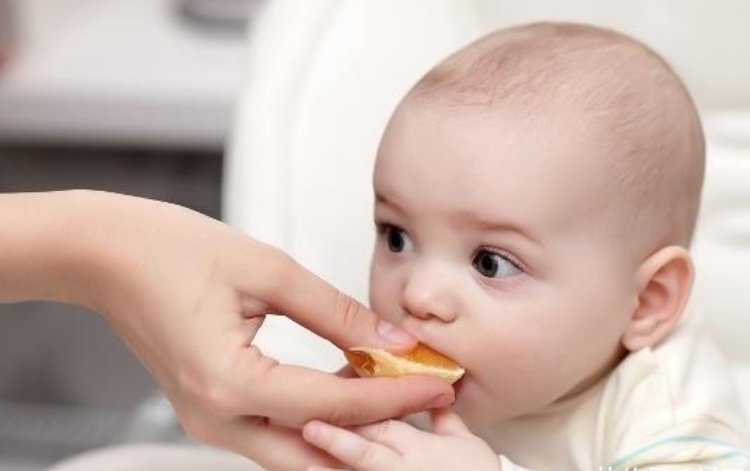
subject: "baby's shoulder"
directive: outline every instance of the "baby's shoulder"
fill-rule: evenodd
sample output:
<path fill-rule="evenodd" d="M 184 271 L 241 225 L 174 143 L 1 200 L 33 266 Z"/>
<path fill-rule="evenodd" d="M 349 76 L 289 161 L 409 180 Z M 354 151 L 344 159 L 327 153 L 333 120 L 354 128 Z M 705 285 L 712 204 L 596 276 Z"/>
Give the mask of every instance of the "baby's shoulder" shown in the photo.
<path fill-rule="evenodd" d="M 630 354 L 611 372 L 602 391 L 598 411 L 598 433 L 606 455 L 611 457 L 646 446 L 667 447 L 682 441 L 710 439 L 718 443 L 745 444 L 747 423 L 743 415 L 728 364 L 711 338 L 698 326 L 692 324 L 679 327 L 665 342 L 653 349 L 645 349 Z"/>
<path fill-rule="evenodd" d="M 661 422 L 665 425 L 673 425 L 696 414 L 706 415 L 716 413 L 723 415 L 727 412 L 736 415 L 736 409 L 729 410 L 737 396 L 728 363 L 708 334 L 696 324 L 680 325 L 662 344 L 654 348 L 646 348 L 628 355 L 610 374 L 602 393 L 601 407 L 614 407 L 625 415 L 632 412 L 634 419 L 648 414 L 650 422 Z"/>

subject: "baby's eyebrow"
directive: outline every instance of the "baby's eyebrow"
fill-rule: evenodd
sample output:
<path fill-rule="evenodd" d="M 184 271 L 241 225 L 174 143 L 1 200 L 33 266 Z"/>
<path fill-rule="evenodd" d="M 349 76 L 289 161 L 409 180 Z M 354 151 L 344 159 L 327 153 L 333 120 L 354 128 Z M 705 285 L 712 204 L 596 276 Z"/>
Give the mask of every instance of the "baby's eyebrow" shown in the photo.
<path fill-rule="evenodd" d="M 456 210 L 455 218 L 484 232 L 498 232 L 515 233 L 527 240 L 538 246 L 543 245 L 538 237 L 535 237 L 532 232 L 520 225 L 510 221 L 504 221 L 489 217 L 472 210 Z M 375 203 L 385 205 L 404 214 L 405 212 L 399 204 L 380 193 L 375 193 Z"/>
<path fill-rule="evenodd" d="M 390 207 L 402 213 L 406 213 L 401 206 L 392 200 L 383 195 L 379 193 L 375 193 L 375 203 L 385 205 Z"/>
<path fill-rule="evenodd" d="M 516 233 L 533 243 L 540 246 L 543 245 L 538 237 L 535 237 L 532 232 L 521 225 L 510 221 L 505 221 L 487 217 L 484 215 L 476 213 L 472 211 L 461 211 L 456 215 L 464 222 L 486 232 L 511 232 Z"/>

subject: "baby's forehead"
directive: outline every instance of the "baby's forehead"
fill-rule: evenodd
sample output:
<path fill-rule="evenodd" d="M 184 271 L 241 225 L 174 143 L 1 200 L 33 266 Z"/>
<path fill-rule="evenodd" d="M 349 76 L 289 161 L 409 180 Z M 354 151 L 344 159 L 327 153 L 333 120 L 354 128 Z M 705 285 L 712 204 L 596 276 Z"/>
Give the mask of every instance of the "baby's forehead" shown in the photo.
<path fill-rule="evenodd" d="M 615 140 L 620 137 L 607 121 L 579 104 L 562 102 L 546 103 L 543 107 L 512 103 L 499 103 L 492 106 L 476 105 L 458 106 L 405 99 L 394 114 L 383 140 L 384 147 L 389 147 L 394 140 L 412 141 L 409 146 L 418 147 L 435 144 L 452 149 L 456 166 L 470 165 L 507 173 L 511 168 L 503 165 L 510 158 L 521 159 L 527 167 L 560 168 L 570 168 L 578 174 L 586 174 L 600 178 L 604 176 L 604 170 L 609 168 L 606 161 L 619 143 Z"/>
<path fill-rule="evenodd" d="M 513 108 L 446 110 L 442 108 L 416 103 L 400 107 L 391 123 L 382 144 L 375 175 L 376 192 L 396 194 L 408 192 L 410 188 L 417 188 L 420 195 L 431 195 L 431 201 L 424 202 L 420 207 L 454 208 L 456 214 L 477 214 L 479 219 L 528 219 L 527 215 L 538 216 L 544 226 L 551 226 L 593 213 L 605 198 L 604 190 L 609 188 L 608 169 L 600 155 L 604 149 L 582 120 L 570 120 L 567 109 L 551 110 L 542 120 L 528 116 L 521 118 Z"/>

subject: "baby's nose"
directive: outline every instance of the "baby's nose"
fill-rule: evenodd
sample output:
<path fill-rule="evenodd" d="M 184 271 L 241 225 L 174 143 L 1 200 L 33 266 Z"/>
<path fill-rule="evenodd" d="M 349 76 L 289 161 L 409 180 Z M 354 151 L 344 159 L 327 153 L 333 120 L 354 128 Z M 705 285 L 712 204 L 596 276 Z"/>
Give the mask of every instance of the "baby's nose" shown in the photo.
<path fill-rule="evenodd" d="M 434 318 L 447 322 L 451 322 L 457 318 L 459 308 L 455 284 L 451 282 L 450 276 L 444 270 L 440 270 L 435 267 L 424 266 L 415 269 L 404 285 L 401 302 L 402 307 L 408 314 L 425 320 Z"/>

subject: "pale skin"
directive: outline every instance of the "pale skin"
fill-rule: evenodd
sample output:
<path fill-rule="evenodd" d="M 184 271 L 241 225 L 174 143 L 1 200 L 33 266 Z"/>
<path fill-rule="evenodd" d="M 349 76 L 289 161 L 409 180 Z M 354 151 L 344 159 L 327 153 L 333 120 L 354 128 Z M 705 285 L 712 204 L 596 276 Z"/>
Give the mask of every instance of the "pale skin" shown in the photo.
<path fill-rule="evenodd" d="M 694 270 L 687 250 L 674 244 L 642 246 L 615 241 L 610 216 L 616 202 L 603 191 L 610 183 L 592 127 L 566 109 L 548 109 L 543 120 L 516 120 L 513 109 L 469 107 L 460 110 L 407 100 L 397 110 L 382 140 L 374 173 L 375 221 L 379 231 L 371 267 L 370 303 L 373 311 L 464 366 L 467 372 L 458 387 L 457 400 L 451 410 L 432 413 L 432 430 L 422 431 L 398 420 L 346 429 L 313 420 L 303 429 L 305 439 L 343 461 L 345 468 L 309 466 L 308 471 L 351 469 L 359 471 L 475 470 L 498 471 L 500 464 L 488 431 L 502 426 L 503 421 L 536 411 L 587 389 L 609 372 L 627 352 L 658 344 L 670 332 L 683 311 L 691 289 Z"/>
<path fill-rule="evenodd" d="M 267 313 L 283 313 L 342 347 L 367 344 L 400 352 L 414 347 L 416 338 L 396 326 L 378 320 L 371 312 L 304 269 L 279 250 L 256 241 L 219 222 L 178 206 L 115 194 L 86 191 L 0 195 L 0 303 L 39 299 L 76 303 L 102 313 L 163 387 L 175 408 L 186 431 L 196 439 L 246 455 L 271 470 L 300 470 L 312 463 L 334 466 L 337 462 L 302 440 L 299 428 L 313 418 L 345 426 L 369 423 L 423 409 L 448 406 L 455 399 L 451 387 L 436 379 L 421 377 L 393 379 L 347 379 L 303 368 L 281 365 L 255 348 L 252 341 Z"/>

